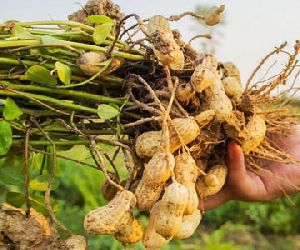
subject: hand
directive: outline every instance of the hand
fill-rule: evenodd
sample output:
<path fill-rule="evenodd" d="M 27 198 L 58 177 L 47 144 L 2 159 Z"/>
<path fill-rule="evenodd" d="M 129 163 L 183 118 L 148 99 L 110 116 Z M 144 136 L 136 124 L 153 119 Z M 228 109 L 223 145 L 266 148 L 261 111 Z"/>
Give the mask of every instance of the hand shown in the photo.
<path fill-rule="evenodd" d="M 291 194 L 300 191 L 300 165 L 287 165 L 275 162 L 267 162 L 263 168 L 255 173 L 247 168 L 246 169 L 244 155 L 242 149 L 235 141 L 228 144 L 228 154 L 227 158 L 228 174 L 225 185 L 221 191 L 215 195 L 208 197 L 204 202 L 204 209 L 207 210 L 214 208 L 230 200 L 257 201 L 268 201 L 282 196 L 286 194 Z M 298 159 L 300 158 L 300 131 L 298 126 L 295 135 L 285 138 L 277 139 L 276 141 L 281 147 L 284 150 Z"/>

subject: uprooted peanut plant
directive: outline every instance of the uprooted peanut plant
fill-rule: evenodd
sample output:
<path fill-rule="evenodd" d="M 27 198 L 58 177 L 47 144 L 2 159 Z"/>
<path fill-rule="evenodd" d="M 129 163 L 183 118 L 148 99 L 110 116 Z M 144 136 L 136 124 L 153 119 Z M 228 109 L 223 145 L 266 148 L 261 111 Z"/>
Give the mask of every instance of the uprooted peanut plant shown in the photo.
<path fill-rule="evenodd" d="M 25 22 L 9 21 L 0 25 L 0 80 L 1 109 L 0 154 L 4 157 L 10 157 L 16 153 L 24 154 L 24 192 L 25 210 L 17 209 L 5 204 L 1 207 L 0 242 L 4 245 L 13 245 L 23 250 L 34 246 L 41 250 L 46 245 L 53 245 L 55 249 L 85 249 L 84 238 L 72 235 L 68 241 L 61 241 L 57 233 L 43 217 L 30 208 L 30 158 L 32 153 L 46 154 L 52 158 L 45 194 L 45 205 L 52 221 L 71 235 L 70 231 L 57 220 L 51 206 L 50 196 L 56 173 L 56 158 L 73 159 L 59 154 L 57 148 L 61 146 L 86 145 L 96 165 L 86 165 L 104 173 L 105 179 L 101 191 L 108 201 L 107 205 L 96 208 L 85 215 L 84 226 L 88 235 L 103 234 L 114 235 L 116 239 L 125 244 L 131 244 L 142 240 L 147 249 L 158 249 L 173 239 L 185 239 L 191 237 L 200 223 L 201 215 L 200 209 L 202 200 L 220 191 L 225 183 L 227 168 L 225 163 L 227 142 L 234 139 L 241 145 L 246 156 L 247 167 L 254 172 L 264 167 L 264 159 L 289 164 L 299 162 L 279 147 L 273 139 L 275 135 L 285 136 L 291 134 L 295 125 L 299 123 L 297 116 L 290 108 L 291 97 L 299 88 L 295 83 L 287 84 L 294 75 L 300 44 L 297 40 L 291 53 L 285 50 L 286 44 L 281 45 L 265 57 L 245 85 L 241 81 L 238 68 L 231 62 L 218 62 L 214 55 L 202 53 L 193 49 L 190 44 L 181 40 L 180 32 L 171 29 L 170 24 L 189 15 L 198 19 L 206 25 L 215 25 L 219 23 L 225 6 L 213 7 L 203 17 L 189 12 L 169 17 L 157 16 L 144 20 L 135 14 L 125 15 L 109 0 L 90 0 L 84 8 L 69 17 L 70 21 L 41 21 Z M 270 57 L 287 54 L 287 62 L 281 71 L 274 76 L 254 82 L 256 74 Z M 124 164 L 128 171 L 127 181 L 121 181 L 117 169 L 111 170 L 105 164 L 107 159 L 113 166 L 117 153 L 123 153 Z M 132 213 L 135 208 L 149 216 L 149 224 L 145 229 Z M 102 153 L 98 143 L 111 144 L 116 148 L 116 154 L 112 156 Z M 130 17 L 137 22 L 130 27 L 125 24 Z M 35 236 L 29 239 L 26 235 L 26 227 Z M 14 219 L 19 221 L 14 227 Z"/>

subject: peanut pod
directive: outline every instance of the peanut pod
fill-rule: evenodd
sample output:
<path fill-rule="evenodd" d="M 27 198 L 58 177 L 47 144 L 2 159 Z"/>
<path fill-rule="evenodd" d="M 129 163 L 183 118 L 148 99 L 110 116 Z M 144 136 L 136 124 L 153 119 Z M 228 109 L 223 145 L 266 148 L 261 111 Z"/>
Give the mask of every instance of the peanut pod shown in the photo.
<path fill-rule="evenodd" d="M 200 129 L 196 121 L 192 118 L 176 118 L 171 121 L 169 126 L 170 134 L 170 152 L 173 153 L 182 146 L 191 142 L 199 135 Z M 144 133 L 137 137 L 135 147 L 136 152 L 139 157 L 152 157 L 155 153 L 159 151 L 161 142 L 161 135 L 162 135 L 161 131 L 150 131 Z"/>
<path fill-rule="evenodd" d="M 155 231 L 166 239 L 173 237 L 178 230 L 182 222 L 182 217 L 188 201 L 188 191 L 185 186 L 179 183 L 175 182 L 166 188 L 160 204 L 160 209 L 158 213 L 158 217 L 155 226 Z"/>
<path fill-rule="evenodd" d="M 194 98 L 196 94 L 195 91 L 190 83 L 183 83 L 179 85 L 176 90 L 176 99 L 183 104 L 186 105 L 190 102 L 192 98 Z"/>
<path fill-rule="evenodd" d="M 200 223 L 201 219 L 201 213 L 199 209 L 195 210 L 193 214 L 189 215 L 184 215 L 182 219 L 182 223 L 179 229 L 176 233 L 174 237 L 176 239 L 186 239 L 192 236 Z"/>
<path fill-rule="evenodd" d="M 135 192 L 137 200 L 137 207 L 142 211 L 149 210 L 156 202 L 160 198 L 160 194 L 163 188 L 166 181 L 170 178 L 171 172 L 174 168 L 175 162 L 174 156 L 171 153 L 167 154 L 158 152 L 153 156 L 149 162 L 145 165 L 145 169 L 141 180 Z"/>
<path fill-rule="evenodd" d="M 160 250 L 160 249 L 162 246 L 167 244 L 170 240 L 167 240 L 156 232 L 155 230 L 155 226 L 159 213 L 160 209 L 160 205 L 161 201 L 158 201 L 152 208 L 150 212 L 149 221 L 149 223 L 145 231 L 145 233 L 143 239 L 143 243 L 147 250 Z"/>
<path fill-rule="evenodd" d="M 178 182 L 186 187 L 188 191 L 188 200 L 187 205 L 184 212 L 184 215 L 188 215 L 193 214 L 198 207 L 198 197 L 195 188 L 195 184 L 198 174 L 198 170 L 196 164 L 194 160 L 190 155 L 186 153 L 182 153 L 175 157 L 175 166 L 174 171 L 175 177 Z"/>
<path fill-rule="evenodd" d="M 261 143 L 264 140 L 266 132 L 266 124 L 264 119 L 263 116 L 259 115 L 253 115 L 250 119 L 246 125 L 245 129 L 241 132 L 241 136 L 243 137 L 241 145 L 245 154 L 248 154 L 257 148 Z"/>
<path fill-rule="evenodd" d="M 215 119 L 218 121 L 222 122 L 226 120 L 230 115 L 233 109 L 233 107 L 231 101 L 227 95 L 225 94 L 225 90 L 221 80 L 218 78 L 213 84 L 204 91 L 205 97 L 205 104 L 207 109 L 216 111 L 215 112 Z"/>
<path fill-rule="evenodd" d="M 179 70 L 183 69 L 185 61 L 184 55 L 179 46 L 176 42 L 172 31 L 169 26 L 168 20 L 162 16 L 156 15 L 149 20 L 147 27 L 148 32 L 150 33 L 150 38 L 152 45 L 154 53 L 160 64 L 169 66 L 173 70 Z"/>
<path fill-rule="evenodd" d="M 199 93 L 211 86 L 219 77 L 216 71 L 210 69 L 202 66 L 203 65 L 197 65 L 195 68 L 195 70 L 191 77 L 191 84 L 196 92 Z"/>
<path fill-rule="evenodd" d="M 222 188 L 224 186 L 227 174 L 227 167 L 224 165 L 215 165 L 208 171 L 207 175 L 206 175 L 196 181 L 196 189 L 198 193 L 198 195 L 202 198 L 213 195 L 219 192 Z"/>
<path fill-rule="evenodd" d="M 230 62 L 226 62 L 222 64 L 222 65 L 224 69 L 224 77 L 233 77 L 237 80 L 240 85 L 241 85 L 240 73 L 239 70 L 234 63 Z"/>
<path fill-rule="evenodd" d="M 115 234 L 116 239 L 122 243 L 133 244 L 137 242 L 142 239 L 143 231 L 142 227 L 139 222 L 139 221 L 135 219 L 132 217 L 130 221 L 126 224 L 124 224 L 118 228 Z"/>
<path fill-rule="evenodd" d="M 89 212 L 85 217 L 84 223 L 84 227 L 87 233 L 92 235 L 103 234 L 107 234 L 114 235 L 118 228 L 126 224 L 130 221 L 132 216 L 131 213 L 131 209 L 135 206 L 136 202 L 136 198 L 135 198 L 134 194 L 128 191 L 124 190 L 117 193 L 114 199 L 110 201 L 107 205 L 103 206 Z"/>
<path fill-rule="evenodd" d="M 85 250 L 87 249 L 87 245 L 86 242 L 85 237 L 81 235 L 72 235 L 72 236 L 68 238 L 65 242 L 67 249 L 72 250 Z"/>
<path fill-rule="evenodd" d="M 239 100 L 241 97 L 243 93 L 243 89 L 239 81 L 235 78 L 231 76 L 229 76 L 222 79 L 222 81 L 225 91 L 226 95 L 231 98 L 235 100 Z"/>
<path fill-rule="evenodd" d="M 195 119 L 198 124 L 200 127 L 200 128 L 205 126 L 211 122 L 215 116 L 215 111 L 213 110 L 206 110 L 202 112 L 196 115 L 195 114 Z"/>

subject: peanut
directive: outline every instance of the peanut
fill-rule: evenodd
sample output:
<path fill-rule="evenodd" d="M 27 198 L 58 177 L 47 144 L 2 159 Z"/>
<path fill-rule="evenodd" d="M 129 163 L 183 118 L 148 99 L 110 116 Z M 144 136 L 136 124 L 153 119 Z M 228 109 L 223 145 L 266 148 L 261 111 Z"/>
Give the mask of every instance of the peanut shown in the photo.
<path fill-rule="evenodd" d="M 202 198 L 213 195 L 217 193 L 221 190 L 225 183 L 225 181 L 227 174 L 227 167 L 224 165 L 215 165 L 208 171 L 207 175 L 203 176 L 202 178 L 197 180 L 196 185 L 196 189 L 198 193 L 198 195 Z"/>
<path fill-rule="evenodd" d="M 160 209 L 158 213 L 158 217 L 155 226 L 155 231 L 166 239 L 173 237 L 178 230 L 181 224 L 184 211 L 188 202 L 188 191 L 184 185 L 174 182 L 166 188 L 165 192 L 162 198 L 160 205 Z"/>
<path fill-rule="evenodd" d="M 242 143 L 242 147 L 245 154 L 248 154 L 257 148 L 261 143 L 264 140 L 266 132 L 266 124 L 264 119 L 263 116 L 259 115 L 253 115 L 250 119 L 246 125 L 245 129 L 241 132 L 241 136 L 243 137 Z"/>
<path fill-rule="evenodd" d="M 182 221 L 182 223 L 179 229 L 176 233 L 174 237 L 176 239 L 186 239 L 192 236 L 200 223 L 201 219 L 201 214 L 199 209 L 195 210 L 193 214 L 189 215 L 184 215 Z"/>

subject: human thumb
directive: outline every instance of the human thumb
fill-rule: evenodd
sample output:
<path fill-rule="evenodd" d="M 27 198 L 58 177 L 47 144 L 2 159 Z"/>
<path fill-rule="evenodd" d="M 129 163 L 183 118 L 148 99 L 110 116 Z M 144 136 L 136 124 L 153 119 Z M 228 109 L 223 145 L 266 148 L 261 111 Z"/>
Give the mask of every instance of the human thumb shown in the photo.
<path fill-rule="evenodd" d="M 242 185 L 242 183 L 246 178 L 246 171 L 244 154 L 242 149 L 235 141 L 231 141 L 228 145 L 227 164 L 229 172 L 228 175 L 228 180 L 227 180 L 230 184 L 237 185 Z"/>

